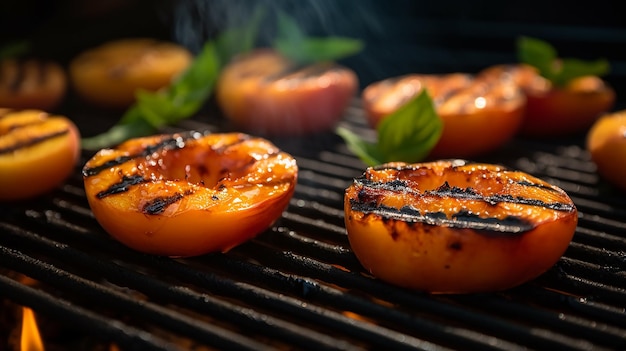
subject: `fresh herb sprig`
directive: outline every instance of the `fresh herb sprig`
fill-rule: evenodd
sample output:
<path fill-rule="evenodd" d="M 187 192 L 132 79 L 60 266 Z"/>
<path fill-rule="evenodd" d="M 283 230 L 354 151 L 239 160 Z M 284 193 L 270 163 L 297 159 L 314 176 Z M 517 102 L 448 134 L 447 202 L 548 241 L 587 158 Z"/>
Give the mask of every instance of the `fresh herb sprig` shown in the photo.
<path fill-rule="evenodd" d="M 335 132 L 342 137 L 346 143 L 348 148 L 368 166 L 374 166 L 382 163 L 400 161 L 410 163 L 418 162 L 424 159 L 440 139 L 444 124 L 436 112 L 432 99 L 425 88 L 414 98 L 381 121 L 377 128 L 377 142 L 373 143 L 367 141 L 347 128 L 339 126 Z"/>
<path fill-rule="evenodd" d="M 287 15 L 280 10 L 277 14 L 277 28 L 278 32 L 277 37 L 273 42 L 273 48 L 297 64 L 304 65 L 324 61 L 336 61 L 359 53 L 364 47 L 363 41 L 356 39 L 338 36 L 318 37 L 309 37 L 302 31 L 295 19 Z"/>
<path fill-rule="evenodd" d="M 540 75 L 544 77 L 557 86 L 564 86 L 571 80 L 575 78 L 588 75 L 604 76 L 610 71 L 610 63 L 605 59 L 601 59 L 588 61 L 572 58 L 559 58 L 555 48 L 547 42 L 539 39 L 524 36 L 517 39 L 517 55 L 520 62 L 528 64 L 538 69 Z"/>
<path fill-rule="evenodd" d="M 141 90 L 136 93 L 137 100 L 124 114 L 117 124 L 104 133 L 91 137 L 82 139 L 82 148 L 90 150 L 95 150 L 117 144 L 130 138 L 148 135 L 166 125 L 175 123 L 196 113 L 211 93 L 221 67 L 214 42 L 207 42 L 187 70 L 164 89 L 156 92 L 150 92 Z"/>

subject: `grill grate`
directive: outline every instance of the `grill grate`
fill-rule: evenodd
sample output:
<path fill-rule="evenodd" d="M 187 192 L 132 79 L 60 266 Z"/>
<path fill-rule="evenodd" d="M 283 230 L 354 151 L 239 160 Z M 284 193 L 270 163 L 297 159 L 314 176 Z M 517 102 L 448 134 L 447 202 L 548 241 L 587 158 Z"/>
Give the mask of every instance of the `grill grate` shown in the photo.
<path fill-rule="evenodd" d="M 626 348 L 626 200 L 598 178 L 587 153 L 578 141 L 541 142 L 517 139 L 504 149 L 477 161 L 496 162 L 537 175 L 563 188 L 571 195 L 580 212 L 579 225 L 574 240 L 562 259 L 550 271 L 528 284 L 503 292 L 466 295 L 437 296 L 408 291 L 380 282 L 366 274 L 350 250 L 343 224 L 343 191 L 365 168 L 335 135 L 324 135 L 305 140 L 276 140 L 280 147 L 296 156 L 300 168 L 299 183 L 289 208 L 275 226 L 255 239 L 228 252 L 183 259 L 162 258 L 137 253 L 112 240 L 96 223 L 85 198 L 79 171 L 55 192 L 34 201 L 0 206 L 0 296 L 8 302 L 31 307 L 38 313 L 78 335 L 132 350 L 223 349 L 261 350 L 266 349 L 410 349 L 439 350 L 454 349 L 499 350 L 545 349 L 578 350 L 610 350 Z M 365 135 L 369 134 L 357 101 L 342 124 Z M 180 129 L 226 129 L 218 122 L 198 119 L 182 122 Z M 22 282 L 21 275 L 34 279 L 35 285 Z"/>

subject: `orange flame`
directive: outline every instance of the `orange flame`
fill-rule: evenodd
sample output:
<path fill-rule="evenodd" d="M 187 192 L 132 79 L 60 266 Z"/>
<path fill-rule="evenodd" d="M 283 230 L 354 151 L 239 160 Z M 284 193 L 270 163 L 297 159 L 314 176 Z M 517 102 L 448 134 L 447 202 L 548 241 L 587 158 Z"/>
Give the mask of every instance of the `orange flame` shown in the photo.
<path fill-rule="evenodd" d="M 29 308 L 23 306 L 22 313 L 22 329 L 20 343 L 20 351 L 44 351 L 43 343 L 36 321 L 34 312 Z"/>

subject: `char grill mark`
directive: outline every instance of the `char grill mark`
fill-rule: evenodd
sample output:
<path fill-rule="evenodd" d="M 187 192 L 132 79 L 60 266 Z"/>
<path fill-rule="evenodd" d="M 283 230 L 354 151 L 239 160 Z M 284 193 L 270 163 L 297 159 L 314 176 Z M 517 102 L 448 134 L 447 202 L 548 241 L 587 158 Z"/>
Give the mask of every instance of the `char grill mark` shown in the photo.
<path fill-rule="evenodd" d="M 16 92 L 19 87 L 20 83 L 23 79 L 23 70 L 22 65 L 18 62 L 14 60 L 9 60 L 0 65 L 0 86 L 5 86 L 9 92 Z"/>
<path fill-rule="evenodd" d="M 148 181 L 139 175 L 132 175 L 130 176 L 123 176 L 121 181 L 112 185 L 108 188 L 106 190 L 102 191 L 97 194 L 97 198 L 101 199 L 108 196 L 128 191 L 133 185 L 141 184 Z"/>
<path fill-rule="evenodd" d="M 534 224 L 521 218 L 514 216 L 508 216 L 502 219 L 494 218 L 483 218 L 476 214 L 471 213 L 465 210 L 460 211 L 449 217 L 444 213 L 440 212 L 431 212 L 423 213 L 411 206 L 405 206 L 400 209 L 383 205 L 377 205 L 374 203 L 364 203 L 350 199 L 351 208 L 355 211 L 379 216 L 385 220 L 392 220 L 406 222 L 412 224 L 419 223 L 432 226 L 443 226 L 460 229 L 467 229 L 504 234 L 517 234 L 526 232 L 535 228 Z"/>
<path fill-rule="evenodd" d="M 359 194 L 359 197 L 366 198 L 368 192 L 380 193 L 381 192 L 414 194 L 418 196 L 428 196 L 445 197 L 466 200 L 472 200 L 483 201 L 491 205 L 495 205 L 499 203 L 509 203 L 542 207 L 553 210 L 569 212 L 574 209 L 573 205 L 559 202 L 548 203 L 538 199 L 532 199 L 504 194 L 498 194 L 490 196 L 485 196 L 478 194 L 475 190 L 470 187 L 465 188 L 451 187 L 446 180 L 442 186 L 434 190 L 430 190 L 420 194 L 416 192 L 408 185 L 406 181 L 398 180 L 387 182 L 378 182 L 363 178 L 360 178 L 355 181 L 364 187 Z M 537 186 L 526 181 L 522 181 L 516 183 L 523 186 Z M 542 186 L 545 190 L 555 191 L 554 189 Z"/>
<path fill-rule="evenodd" d="M 2 148 L 0 148 L 0 155 L 10 153 L 19 150 L 19 149 L 29 147 L 48 140 L 65 135 L 69 132 L 68 128 L 63 130 L 61 130 L 51 133 L 45 134 L 41 134 L 28 139 L 13 143 Z"/>
<path fill-rule="evenodd" d="M 180 149 L 184 147 L 186 141 L 191 139 L 195 140 L 200 138 L 202 134 L 198 132 L 190 132 L 179 136 L 173 136 L 166 138 L 155 144 L 147 147 L 141 152 L 133 155 L 121 156 L 97 166 L 83 169 L 82 173 L 84 177 L 89 177 L 97 175 L 103 171 L 127 162 L 133 159 L 146 157 L 156 152 L 164 150 L 169 150 Z"/>
<path fill-rule="evenodd" d="M 282 70 L 274 74 L 267 76 L 264 81 L 267 83 L 271 83 L 278 80 L 283 79 L 292 79 L 305 80 L 312 77 L 316 77 L 330 71 L 337 69 L 335 65 L 330 64 L 326 64 L 320 63 L 321 64 L 309 65 L 290 65 L 286 67 Z"/>
<path fill-rule="evenodd" d="M 102 171 L 122 164 L 136 158 L 145 157 L 165 149 L 168 150 L 180 149 L 184 147 L 186 140 L 193 139 L 198 139 L 198 133 L 192 132 L 184 137 L 175 137 L 167 138 L 156 144 L 146 147 L 143 152 L 130 156 L 122 156 L 106 162 L 101 165 L 83 170 L 83 175 L 87 177 L 96 175 Z M 138 174 L 124 175 L 120 181 L 111 185 L 107 189 L 96 194 L 97 198 L 102 199 L 108 196 L 117 194 L 129 191 L 133 186 L 148 182 L 149 180 Z M 177 193 L 174 196 L 157 198 L 144 206 L 143 212 L 147 214 L 158 214 L 163 212 L 167 206 L 178 201 L 183 197 L 192 193 L 192 191 L 188 191 L 181 195 Z M 218 153 L 223 153 L 230 148 L 240 144 L 245 141 L 251 139 L 245 134 L 234 142 L 214 150 Z M 246 166 L 252 166 L 256 161 L 253 158 Z M 279 153 L 271 153 L 267 157 L 276 157 Z M 208 170 L 201 165 L 202 172 L 206 173 Z M 225 187 L 222 183 L 220 189 Z M 213 200 L 219 200 L 215 196 Z"/>
<path fill-rule="evenodd" d="M 161 214 L 165 211 L 168 206 L 181 200 L 184 196 L 189 195 L 193 193 L 192 191 L 186 191 L 184 194 L 176 193 L 174 195 L 166 197 L 162 197 L 156 198 L 148 202 L 143 206 L 142 211 L 144 214 L 153 215 L 157 215 Z"/>
<path fill-rule="evenodd" d="M 560 203 L 549 203 L 536 199 L 531 199 L 505 194 L 500 194 L 489 196 L 483 196 L 479 194 L 471 187 L 464 188 L 456 187 L 457 186 L 451 187 L 446 180 L 442 186 L 435 190 L 426 192 L 423 194 L 441 197 L 448 197 L 460 199 L 475 200 L 481 200 L 491 205 L 495 205 L 499 203 L 509 203 L 526 205 L 537 206 L 559 211 L 572 211 L 574 207 L 570 204 Z M 526 186 L 529 182 L 518 182 L 517 184 Z"/>
<path fill-rule="evenodd" d="M 16 60 L 13 65 L 6 65 L 4 69 L 0 68 L 0 85 L 6 86 L 8 91 L 15 93 L 21 91 L 24 84 L 28 79 L 30 77 L 35 77 L 34 81 L 41 85 L 45 84 L 48 74 L 48 67 L 46 63 L 34 60 L 32 61 L 24 61 Z M 14 70 L 14 74 L 9 74 L 9 70 Z"/>
<path fill-rule="evenodd" d="M 26 68 L 24 64 L 18 61 L 15 66 L 16 70 L 16 74 L 14 75 L 13 80 L 8 82 L 7 86 L 8 86 L 9 91 L 14 92 L 14 93 L 19 91 L 23 81 L 24 81 L 27 73 Z"/>
<path fill-rule="evenodd" d="M 375 181 L 362 177 L 354 181 L 361 186 L 356 199 L 351 199 L 350 203 L 352 210 L 369 215 L 376 215 L 381 217 L 385 220 L 396 220 L 411 223 L 422 223 L 422 224 L 500 233 L 521 233 L 534 229 L 534 224 L 520 217 L 514 216 L 509 216 L 502 218 L 491 217 L 487 218 L 480 217 L 479 214 L 464 210 L 448 215 L 442 212 L 421 212 L 413 206 L 405 206 L 400 209 L 380 204 L 380 199 L 395 194 L 407 194 L 413 196 L 417 199 L 431 197 L 476 201 L 481 201 L 492 206 L 502 203 L 507 203 L 539 207 L 556 211 L 570 212 L 574 210 L 574 205 L 568 203 L 556 202 L 549 203 L 542 200 L 504 194 L 496 194 L 488 196 L 481 195 L 471 187 L 463 188 L 452 186 L 446 181 L 438 188 L 421 192 L 414 190 L 407 181 L 398 179 L 386 182 Z M 555 189 L 539 184 L 535 184 L 524 180 L 515 183 L 524 187 L 539 187 L 555 193 Z"/>

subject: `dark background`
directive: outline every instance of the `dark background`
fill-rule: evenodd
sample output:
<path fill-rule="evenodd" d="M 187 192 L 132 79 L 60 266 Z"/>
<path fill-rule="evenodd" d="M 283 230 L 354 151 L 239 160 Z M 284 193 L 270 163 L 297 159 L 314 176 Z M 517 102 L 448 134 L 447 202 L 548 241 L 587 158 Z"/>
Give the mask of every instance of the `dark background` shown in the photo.
<path fill-rule="evenodd" d="M 612 72 L 606 79 L 620 92 L 626 85 L 626 27 L 618 1 L 597 0 L 584 2 L 532 0 L 513 2 L 489 0 L 470 1 L 351 0 L 263 1 L 241 0 L 160 0 L 62 1 L 8 0 L 0 3 L 0 45 L 17 40 L 27 40 L 31 45 L 31 54 L 55 59 L 65 63 L 81 51 L 109 39 L 136 36 L 148 36 L 176 41 L 196 51 L 204 41 L 213 37 L 224 27 L 244 23 L 257 4 L 262 3 L 270 9 L 280 8 L 296 17 L 307 32 L 313 35 L 341 35 L 364 39 L 366 45 L 363 52 L 341 62 L 357 70 L 363 86 L 375 80 L 411 72 L 440 73 L 455 71 L 474 72 L 493 64 L 515 61 L 515 39 L 523 34 L 550 41 L 563 57 L 606 58 L 612 63 Z M 271 38 L 274 21 L 269 17 L 259 34 L 263 45 Z"/>

